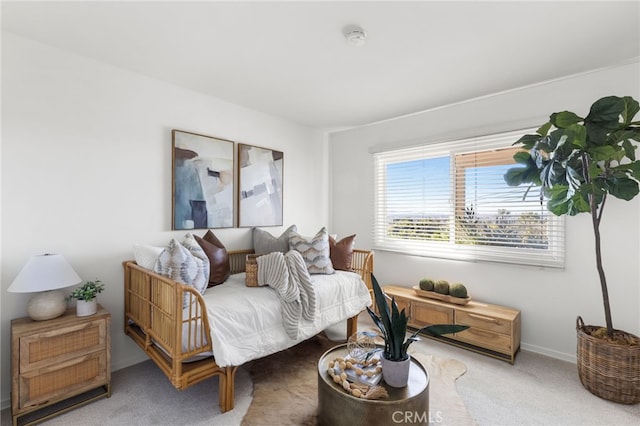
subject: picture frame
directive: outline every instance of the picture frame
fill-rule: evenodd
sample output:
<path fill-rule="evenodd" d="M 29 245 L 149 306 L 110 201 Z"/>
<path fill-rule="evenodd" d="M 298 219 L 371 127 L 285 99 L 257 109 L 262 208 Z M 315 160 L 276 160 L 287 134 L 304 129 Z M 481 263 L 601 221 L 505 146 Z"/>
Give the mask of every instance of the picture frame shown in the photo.
<path fill-rule="evenodd" d="M 284 167 L 284 152 L 246 144 L 238 143 L 238 227 L 277 226 L 283 226 L 283 189 Z"/>
<path fill-rule="evenodd" d="M 228 228 L 234 226 L 235 209 L 234 200 L 235 189 L 234 182 L 235 167 L 234 142 L 225 139 L 184 131 L 172 129 L 172 230 L 180 230 L 217 228 Z"/>

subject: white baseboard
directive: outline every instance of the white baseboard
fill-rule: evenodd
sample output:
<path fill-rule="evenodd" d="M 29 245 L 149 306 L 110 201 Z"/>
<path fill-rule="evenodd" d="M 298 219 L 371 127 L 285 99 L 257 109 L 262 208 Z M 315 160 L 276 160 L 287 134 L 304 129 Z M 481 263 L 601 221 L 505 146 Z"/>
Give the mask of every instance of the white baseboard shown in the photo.
<path fill-rule="evenodd" d="M 553 350 L 547 348 L 529 344 L 525 343 L 521 343 L 521 349 L 524 350 L 548 356 L 554 358 L 569 362 L 575 364 L 577 363 L 576 353 L 569 354 Z"/>

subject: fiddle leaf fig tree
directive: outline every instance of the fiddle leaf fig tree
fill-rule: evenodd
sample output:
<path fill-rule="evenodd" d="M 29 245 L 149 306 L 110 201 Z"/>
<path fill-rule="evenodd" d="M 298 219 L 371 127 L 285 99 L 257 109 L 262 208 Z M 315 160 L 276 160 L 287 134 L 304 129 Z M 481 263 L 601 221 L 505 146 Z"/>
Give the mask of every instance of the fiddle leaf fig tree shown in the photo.
<path fill-rule="evenodd" d="M 548 210 L 557 216 L 590 213 L 595 240 L 596 266 L 599 275 L 603 299 L 607 335 L 613 337 L 613 329 L 607 284 L 602 262 L 600 225 L 608 195 L 624 200 L 631 200 L 639 193 L 640 165 L 635 153 L 640 137 L 640 121 L 633 121 L 640 108 L 639 103 L 631 97 L 608 96 L 597 100 L 584 118 L 572 112 L 564 111 L 551 114 L 549 121 L 540 127 L 536 133 L 522 136 L 514 145 L 521 145 L 526 150 L 513 155 L 519 166 L 509 169 L 503 178 L 511 186 L 526 184 L 540 187 L 540 201 L 546 200 Z"/>

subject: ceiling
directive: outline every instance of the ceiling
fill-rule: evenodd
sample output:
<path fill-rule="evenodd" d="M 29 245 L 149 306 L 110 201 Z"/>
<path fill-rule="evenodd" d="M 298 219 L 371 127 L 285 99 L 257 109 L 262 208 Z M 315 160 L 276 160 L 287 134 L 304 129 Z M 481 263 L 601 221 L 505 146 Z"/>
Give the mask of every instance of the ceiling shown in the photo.
<path fill-rule="evenodd" d="M 640 56 L 640 1 L 491 2 L 477 1 L 343 2 L 166 2 L 4 2 L 1 9 L 3 30 L 235 103 L 312 127 L 330 129 L 357 126 L 586 71 L 637 60 Z M 345 26 L 359 24 L 368 35 L 365 45 L 356 48 L 347 44 L 342 33 Z"/>

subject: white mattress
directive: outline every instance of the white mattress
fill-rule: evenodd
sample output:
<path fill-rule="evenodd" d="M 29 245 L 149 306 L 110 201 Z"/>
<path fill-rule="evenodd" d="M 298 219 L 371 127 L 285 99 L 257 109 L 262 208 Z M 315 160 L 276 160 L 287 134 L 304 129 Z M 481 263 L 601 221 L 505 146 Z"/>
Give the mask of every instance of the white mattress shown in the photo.
<path fill-rule="evenodd" d="M 311 275 L 316 291 L 316 315 L 313 321 L 301 320 L 299 340 L 293 340 L 288 337 L 283 326 L 281 303 L 277 293 L 269 287 L 246 287 L 244 273 L 232 275 L 224 284 L 207 289 L 203 296 L 206 303 L 216 363 L 221 366 L 237 365 L 281 351 L 313 336 L 327 327 L 357 314 L 372 304 L 368 289 L 357 273 L 337 271 L 331 275 Z"/>

